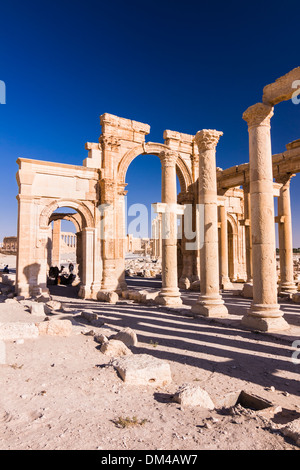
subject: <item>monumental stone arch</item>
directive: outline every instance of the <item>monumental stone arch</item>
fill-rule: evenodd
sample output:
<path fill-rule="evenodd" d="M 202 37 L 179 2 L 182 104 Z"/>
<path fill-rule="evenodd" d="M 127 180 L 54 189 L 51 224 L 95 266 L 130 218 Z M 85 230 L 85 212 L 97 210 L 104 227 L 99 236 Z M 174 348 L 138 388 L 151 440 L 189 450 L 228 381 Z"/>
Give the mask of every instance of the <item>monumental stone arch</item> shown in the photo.
<path fill-rule="evenodd" d="M 126 289 L 125 272 L 124 230 L 125 224 L 124 213 L 126 189 L 126 173 L 131 162 L 140 155 L 154 155 L 160 158 L 162 166 L 162 204 L 177 204 L 176 179 L 176 173 L 179 179 L 182 194 L 196 196 L 195 188 L 193 187 L 195 171 L 197 150 L 194 144 L 194 136 L 171 131 L 164 131 L 164 143 L 145 142 L 145 137 L 150 131 L 150 127 L 146 124 L 121 118 L 108 114 L 101 115 L 102 134 L 99 140 L 101 144 L 89 143 L 85 146 L 89 151 L 89 165 L 94 161 L 102 162 L 100 185 L 100 199 L 106 221 L 102 246 L 103 274 L 101 287 L 104 292 L 113 290 L 119 292 Z M 176 303 L 179 297 L 177 274 L 177 266 L 175 265 L 172 270 L 163 268 L 163 288 L 168 290 L 169 302 Z M 169 242 L 169 258 L 177 259 L 177 239 Z M 168 271 L 173 271 L 173 279 L 166 280 L 164 274 Z M 163 265 L 168 262 L 163 256 Z M 110 208 L 111 217 L 107 216 Z"/>
<path fill-rule="evenodd" d="M 98 142 L 88 142 L 85 147 L 89 154 L 81 166 L 62 164 L 19 158 L 18 185 L 18 240 L 16 290 L 19 295 L 36 295 L 46 291 L 47 257 L 49 238 L 49 223 L 61 217 L 74 218 L 80 248 L 81 280 L 80 297 L 103 300 L 108 293 L 118 294 L 127 289 L 125 278 L 125 213 L 126 173 L 131 162 L 139 155 L 156 155 L 160 158 L 162 174 L 162 198 L 155 206 L 159 217 L 166 213 L 168 207 L 172 207 L 169 216 L 170 229 L 168 239 L 162 239 L 162 287 L 156 300 L 163 305 L 176 306 L 182 303 L 180 289 L 196 285 L 200 292 L 199 299 L 191 306 L 193 316 L 226 317 L 228 312 L 221 294 L 221 289 L 230 289 L 231 283 L 237 281 L 244 284 L 243 295 L 253 298 L 251 307 L 241 321 L 244 326 L 255 330 L 274 331 L 289 328 L 278 303 L 278 294 L 291 295 L 296 291 L 293 269 L 293 251 L 289 186 L 292 176 L 300 170 L 300 139 L 286 145 L 286 151 L 272 156 L 271 147 L 270 122 L 275 106 L 282 101 L 291 99 L 295 93 L 294 83 L 300 83 L 300 66 L 264 88 L 262 102 L 249 107 L 243 115 L 249 130 L 249 158 L 246 163 L 223 169 L 216 166 L 216 150 L 223 133 L 213 129 L 204 129 L 193 135 L 167 130 L 163 134 L 164 143 L 145 142 L 145 138 L 150 132 L 150 125 L 105 113 L 100 118 L 102 131 Z M 177 239 L 177 218 L 180 214 L 182 224 L 186 227 L 186 207 L 192 207 L 192 226 L 195 235 L 201 233 L 199 245 L 183 231 L 182 240 Z M 276 270 L 275 222 L 279 224 L 280 284 Z M 60 217 L 54 212 L 58 207 L 69 207 L 77 212 L 76 217 L 67 213 Z M 274 213 L 274 197 L 278 197 L 278 217 Z M 176 173 L 179 179 L 181 192 L 176 194 Z M 201 208 L 201 214 L 197 213 L 196 206 Z"/>
<path fill-rule="evenodd" d="M 80 260 L 81 297 L 98 299 L 102 292 L 120 292 L 127 288 L 125 280 L 125 221 L 124 206 L 126 191 L 126 174 L 129 164 L 139 155 L 156 155 L 161 159 L 163 177 L 162 200 L 177 204 L 176 183 L 176 172 L 180 181 L 182 201 L 185 195 L 192 201 L 196 196 L 195 184 L 197 172 L 197 148 L 194 144 L 193 136 L 171 131 L 164 131 L 164 143 L 145 143 L 145 137 L 150 131 L 149 125 L 105 113 L 100 119 L 102 132 L 98 143 L 86 143 L 88 155 L 81 166 L 54 163 L 22 158 L 18 159 L 19 168 L 17 179 L 19 187 L 18 202 L 19 207 L 18 228 L 18 244 L 16 290 L 19 295 L 36 295 L 47 291 L 46 279 L 49 266 L 49 224 L 63 219 L 74 221 L 78 243 L 77 256 Z M 170 294 L 173 290 L 179 298 L 177 283 L 177 269 L 175 265 L 172 281 L 163 279 L 163 284 Z M 177 258 L 177 241 L 174 237 L 172 249 L 168 248 L 169 257 Z M 62 207 L 70 208 L 76 211 L 76 215 L 66 213 L 58 215 L 55 210 Z"/>
<path fill-rule="evenodd" d="M 81 277 L 80 297 L 92 297 L 99 290 L 101 274 L 100 240 L 98 231 L 100 218 L 97 208 L 99 201 L 98 181 L 99 177 L 96 170 L 78 166 L 62 164 L 19 158 L 17 162 L 19 166 L 17 180 L 19 187 L 18 204 L 19 208 L 18 221 L 18 241 L 16 287 L 17 293 L 24 296 L 37 295 L 47 292 L 47 274 L 49 267 L 49 253 L 52 242 L 50 222 L 64 219 L 73 221 L 77 231 L 77 256 L 80 260 L 80 271 Z M 76 214 L 55 213 L 55 209 L 67 207 L 76 211 Z"/>
<path fill-rule="evenodd" d="M 162 174 L 162 199 L 156 206 L 160 223 L 167 206 L 175 207 L 175 213 L 170 216 L 175 227 L 178 214 L 186 227 L 184 208 L 190 205 L 192 212 L 192 227 L 195 234 L 199 228 L 196 207 L 200 199 L 201 187 L 199 180 L 199 145 L 196 136 L 168 130 L 164 131 L 162 143 L 145 142 L 145 138 L 150 132 L 150 125 L 105 113 L 100 118 L 102 131 L 98 142 L 88 142 L 85 147 L 88 154 L 82 166 L 62 164 L 22 158 L 18 158 L 19 169 L 17 176 L 19 188 L 18 244 L 16 290 L 19 295 L 36 295 L 47 291 L 46 280 L 49 267 L 49 223 L 59 223 L 62 219 L 74 221 L 77 238 L 77 255 L 81 285 L 79 293 L 81 297 L 103 300 L 103 294 L 115 292 L 119 294 L 128 288 L 125 281 L 125 213 L 126 173 L 131 162 L 140 155 L 154 155 L 160 157 Z M 181 305 L 179 287 L 186 288 L 201 278 L 200 249 L 195 243 L 187 249 L 190 240 L 183 237 L 179 242 L 174 229 L 169 239 L 162 242 L 162 287 L 159 300 L 162 304 Z M 229 190 L 229 197 L 221 191 L 215 200 L 221 211 L 221 232 L 220 243 L 225 261 L 222 262 L 221 285 L 230 284 L 228 274 L 228 251 L 227 220 L 231 211 L 236 220 L 241 219 L 243 191 L 235 188 Z M 242 257 L 232 277 L 242 279 L 245 271 L 245 261 Z M 75 210 L 76 214 L 54 212 L 63 206 Z M 176 190 L 176 174 L 180 183 L 180 194 Z M 244 237 L 244 227 L 240 226 L 238 237 Z M 211 175 L 216 182 L 216 168 Z"/>

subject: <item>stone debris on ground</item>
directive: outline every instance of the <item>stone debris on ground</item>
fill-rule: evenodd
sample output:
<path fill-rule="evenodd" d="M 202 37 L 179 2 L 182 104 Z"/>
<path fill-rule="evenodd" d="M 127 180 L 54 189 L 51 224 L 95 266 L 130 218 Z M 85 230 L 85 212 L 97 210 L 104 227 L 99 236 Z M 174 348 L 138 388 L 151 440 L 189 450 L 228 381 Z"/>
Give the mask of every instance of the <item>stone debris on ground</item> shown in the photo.
<path fill-rule="evenodd" d="M 132 385 L 151 385 L 157 387 L 166 385 L 172 382 L 171 372 L 169 363 L 160 359 L 158 359 L 147 354 L 139 354 L 116 360 L 113 365 L 118 372 L 125 383 Z"/>
<path fill-rule="evenodd" d="M 176 392 L 173 397 L 173 400 L 178 403 L 183 407 L 187 406 L 194 407 L 198 406 L 210 410 L 214 410 L 215 406 L 212 400 L 207 392 L 198 386 L 191 384 L 183 384 Z"/>
<path fill-rule="evenodd" d="M 282 390 L 283 382 L 276 380 L 263 387 L 250 382 L 239 366 L 220 361 L 213 366 L 206 359 L 208 344 L 205 339 L 205 348 L 195 349 L 192 360 L 186 353 L 195 341 L 197 329 L 202 327 L 193 318 L 177 317 L 167 310 L 161 317 L 153 316 L 152 333 L 148 332 L 151 321 L 143 316 L 149 316 L 152 307 L 126 303 L 116 309 L 113 304 L 106 308 L 87 301 L 66 302 L 63 298 L 57 299 L 42 295 L 37 299 L 11 299 L 12 303 L 0 303 L 0 334 L 0 357 L 1 373 L 9 397 L 3 399 L 0 405 L 0 419 L 3 425 L 0 449 L 28 448 L 35 449 L 88 449 L 93 448 L 120 449 L 298 449 L 300 445 L 299 431 L 300 403 L 295 397 L 298 388 Z M 272 399 L 272 406 L 260 411 L 238 405 L 224 407 L 218 399 L 232 389 L 238 389 L 241 383 L 253 391 Z M 125 446 L 118 432 L 123 431 L 112 424 L 117 421 L 142 424 L 123 428 L 128 434 Z M 162 330 L 164 338 L 153 334 L 158 321 L 167 324 L 167 330 Z M 257 383 L 268 376 L 267 367 L 264 373 L 258 369 Z M 101 431 L 97 415 L 97 409 L 101 410 Z M 187 340 L 192 329 L 194 341 L 190 344 Z M 187 331 L 187 336 L 178 333 L 184 326 Z M 254 345 L 264 341 L 253 336 Z M 223 334 L 219 330 L 214 340 Z M 175 350 L 177 356 L 183 359 L 174 360 Z M 47 434 L 43 431 L 45 424 L 48 428 Z M 201 366 L 209 365 L 210 371 Z M 226 342 L 232 337 L 226 334 Z M 212 324 L 209 328 L 219 329 Z M 260 364 L 265 360 L 260 356 Z"/>
<path fill-rule="evenodd" d="M 125 345 L 123 341 L 120 341 L 116 339 L 111 339 L 102 343 L 100 351 L 104 354 L 108 356 L 115 357 L 131 355 L 132 351 Z"/>

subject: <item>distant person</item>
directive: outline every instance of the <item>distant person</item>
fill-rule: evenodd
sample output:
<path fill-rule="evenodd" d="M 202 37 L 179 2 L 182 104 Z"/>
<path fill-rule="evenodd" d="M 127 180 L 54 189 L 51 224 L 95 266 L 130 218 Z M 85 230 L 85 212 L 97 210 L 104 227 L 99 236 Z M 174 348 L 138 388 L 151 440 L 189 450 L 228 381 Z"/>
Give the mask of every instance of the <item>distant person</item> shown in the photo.
<path fill-rule="evenodd" d="M 71 262 L 69 265 L 69 272 L 72 274 L 74 270 L 74 266 Z"/>
<path fill-rule="evenodd" d="M 6 265 L 3 270 L 3 272 L 8 274 L 9 272 L 9 270 L 8 265 Z"/>
<path fill-rule="evenodd" d="M 52 279 L 54 283 L 54 285 L 57 285 L 58 283 L 59 274 L 59 270 L 57 266 L 53 267 L 51 267 L 49 271 L 49 275 L 50 279 Z"/>

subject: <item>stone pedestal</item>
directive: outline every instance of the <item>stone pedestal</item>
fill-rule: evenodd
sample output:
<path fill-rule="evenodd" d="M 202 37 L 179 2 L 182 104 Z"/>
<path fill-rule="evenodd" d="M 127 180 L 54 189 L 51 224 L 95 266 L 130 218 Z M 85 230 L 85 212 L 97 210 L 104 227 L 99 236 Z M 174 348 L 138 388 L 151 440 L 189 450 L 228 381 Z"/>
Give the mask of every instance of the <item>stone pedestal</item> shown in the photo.
<path fill-rule="evenodd" d="M 252 247 L 253 291 L 253 301 L 251 307 L 242 320 L 243 325 L 252 329 L 263 331 L 274 331 L 286 329 L 290 327 L 283 318 L 283 313 L 279 308 L 277 301 L 276 249 L 275 240 L 272 158 L 270 132 L 270 119 L 273 114 L 273 107 L 259 103 L 247 109 L 242 117 L 247 121 L 249 129 L 250 184 L 251 212 Z"/>
<path fill-rule="evenodd" d="M 214 130 L 202 130 L 197 133 L 195 140 L 199 150 L 199 191 L 200 213 L 200 280 L 201 293 L 198 300 L 192 307 L 192 312 L 196 315 L 200 315 L 210 317 L 226 317 L 228 313 L 221 296 L 219 292 L 219 269 L 218 236 L 217 190 L 216 179 L 216 146 L 222 133 Z"/>

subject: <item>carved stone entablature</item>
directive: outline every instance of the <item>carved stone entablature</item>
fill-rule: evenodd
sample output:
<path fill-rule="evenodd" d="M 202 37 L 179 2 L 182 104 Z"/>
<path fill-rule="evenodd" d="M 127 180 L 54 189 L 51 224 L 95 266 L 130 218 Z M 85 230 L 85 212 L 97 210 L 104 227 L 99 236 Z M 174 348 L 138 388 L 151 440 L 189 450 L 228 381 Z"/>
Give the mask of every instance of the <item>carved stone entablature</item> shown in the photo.
<path fill-rule="evenodd" d="M 203 129 L 203 130 L 197 132 L 196 136 L 195 137 L 195 141 L 198 146 L 199 150 L 199 152 L 208 150 L 212 150 L 215 149 L 221 136 L 223 135 L 223 132 L 212 130 Z"/>
<path fill-rule="evenodd" d="M 243 119 L 247 122 L 249 127 L 270 126 L 270 120 L 274 113 L 273 107 L 262 103 L 258 103 L 252 106 L 251 106 L 245 111 L 243 115 Z"/>

